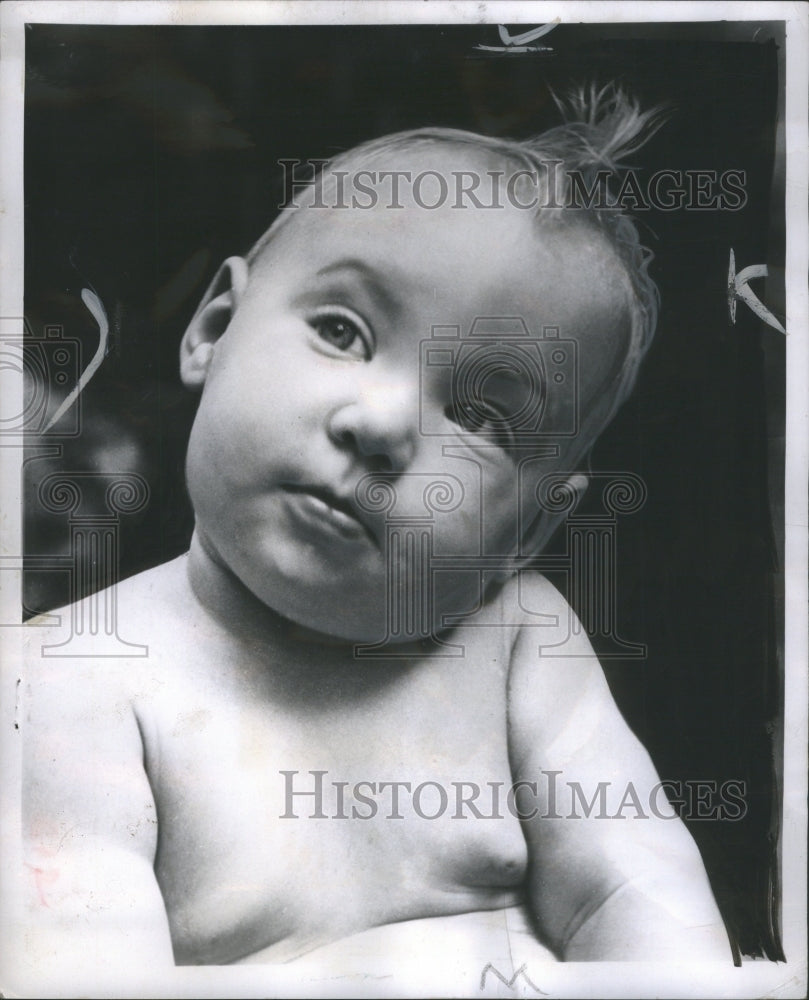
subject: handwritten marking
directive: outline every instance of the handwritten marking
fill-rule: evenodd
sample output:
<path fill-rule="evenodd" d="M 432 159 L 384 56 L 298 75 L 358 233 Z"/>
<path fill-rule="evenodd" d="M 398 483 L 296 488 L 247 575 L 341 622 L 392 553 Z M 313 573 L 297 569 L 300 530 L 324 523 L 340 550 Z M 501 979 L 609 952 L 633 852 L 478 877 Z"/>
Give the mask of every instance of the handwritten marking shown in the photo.
<path fill-rule="evenodd" d="M 524 963 L 514 974 L 508 981 L 497 968 L 491 962 L 487 964 L 482 971 L 480 983 L 480 991 L 485 988 L 487 974 L 490 972 L 500 980 L 505 985 L 510 989 L 514 990 L 514 984 L 519 977 L 522 977 L 525 981 L 535 992 L 544 996 L 549 996 L 533 983 L 528 976 L 526 971 L 527 963 Z"/>
<path fill-rule="evenodd" d="M 83 288 L 81 294 L 81 299 L 99 326 L 99 344 L 94 356 L 79 378 L 77 383 L 56 411 L 42 432 L 44 435 L 72 405 L 89 382 L 106 356 L 109 324 L 105 309 L 97 295 L 91 289 Z"/>
<path fill-rule="evenodd" d="M 733 248 L 730 248 L 727 292 L 729 313 L 732 325 L 736 323 L 736 305 L 737 299 L 743 300 L 757 316 L 769 325 L 783 334 L 786 334 L 786 330 L 749 287 L 748 282 L 755 278 L 768 276 L 768 265 L 751 265 L 736 274 L 735 255 Z"/>
<path fill-rule="evenodd" d="M 59 878 L 59 869 L 45 869 L 26 863 L 26 867 L 31 871 L 34 877 L 34 881 L 41 905 L 50 909 L 50 905 L 47 900 L 45 890 L 54 884 Z"/>
<path fill-rule="evenodd" d="M 559 24 L 561 19 L 557 17 L 554 21 L 551 22 L 517 35 L 510 35 L 506 27 L 502 25 L 498 25 L 498 32 L 503 43 L 508 46 L 515 45 L 525 45 L 547 34 L 551 31 Z"/>
<path fill-rule="evenodd" d="M 515 53 L 551 51 L 548 47 L 530 45 L 530 43 L 552 31 L 562 20 L 558 17 L 553 21 L 529 30 L 520 34 L 511 35 L 505 26 L 498 24 L 498 33 L 504 46 L 489 46 L 480 44 L 474 47 L 482 51 Z"/>

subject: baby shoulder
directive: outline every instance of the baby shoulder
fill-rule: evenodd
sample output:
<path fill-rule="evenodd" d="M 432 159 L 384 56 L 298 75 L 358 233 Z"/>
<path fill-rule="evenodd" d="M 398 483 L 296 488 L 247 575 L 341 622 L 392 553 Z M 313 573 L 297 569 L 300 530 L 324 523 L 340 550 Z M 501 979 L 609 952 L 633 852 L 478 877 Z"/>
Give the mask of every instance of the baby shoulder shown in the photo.
<path fill-rule="evenodd" d="M 588 638 L 571 606 L 559 590 L 541 573 L 531 570 L 521 570 L 506 582 L 497 599 L 497 612 L 503 621 L 511 624 L 513 651 L 519 659 L 546 660 L 575 657 L 591 657 L 593 653 Z"/>
<path fill-rule="evenodd" d="M 100 740 L 120 742 L 128 729 L 135 733 L 134 695 L 135 679 L 127 668 L 131 664 L 106 658 L 54 656 L 48 654 L 52 647 L 48 643 L 52 636 L 45 638 L 35 626 L 26 643 L 26 652 L 18 683 L 23 745 L 28 750 L 41 745 L 58 746 L 72 754 L 74 744 L 91 744 Z"/>
<path fill-rule="evenodd" d="M 603 671 L 585 630 L 566 599 L 547 578 L 533 570 L 519 573 L 508 585 L 512 589 L 511 602 L 516 601 L 523 617 L 514 631 L 509 668 L 509 699 L 511 724 L 528 734 L 555 733 L 562 721 L 601 711 L 611 700 Z"/>
<path fill-rule="evenodd" d="M 68 739 L 73 731 L 79 741 L 99 740 L 109 731 L 109 738 L 121 741 L 123 732 L 132 732 L 136 717 L 135 705 L 165 681 L 166 665 L 171 660 L 160 652 L 167 644 L 161 634 L 171 632 L 160 593 L 164 588 L 157 573 L 147 571 L 76 603 L 30 619 L 22 628 L 21 665 L 18 688 L 28 740 L 54 742 L 59 736 Z"/>
<path fill-rule="evenodd" d="M 97 678 L 104 688 L 115 678 L 137 676 L 159 660 L 161 651 L 167 648 L 182 649 L 182 633 L 189 627 L 192 605 L 196 604 L 190 594 L 181 558 L 124 579 L 73 604 L 40 614 L 26 622 L 23 630 L 23 659 L 28 668 L 49 672 L 49 677 L 71 671 L 78 681 L 84 675 L 94 675 L 97 666 L 107 679 Z"/>

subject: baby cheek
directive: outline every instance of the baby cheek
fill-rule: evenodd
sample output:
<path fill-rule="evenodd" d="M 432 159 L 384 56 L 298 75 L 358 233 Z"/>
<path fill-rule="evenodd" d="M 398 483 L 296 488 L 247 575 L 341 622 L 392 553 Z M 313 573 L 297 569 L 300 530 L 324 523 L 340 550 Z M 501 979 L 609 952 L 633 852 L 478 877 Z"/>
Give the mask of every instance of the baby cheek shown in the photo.
<path fill-rule="evenodd" d="M 516 509 L 513 493 L 508 502 L 496 503 L 485 497 L 481 507 L 479 492 L 466 491 L 462 505 L 450 514 L 436 516 L 436 528 L 435 549 L 437 555 L 509 555 L 514 551 L 518 534 Z"/>

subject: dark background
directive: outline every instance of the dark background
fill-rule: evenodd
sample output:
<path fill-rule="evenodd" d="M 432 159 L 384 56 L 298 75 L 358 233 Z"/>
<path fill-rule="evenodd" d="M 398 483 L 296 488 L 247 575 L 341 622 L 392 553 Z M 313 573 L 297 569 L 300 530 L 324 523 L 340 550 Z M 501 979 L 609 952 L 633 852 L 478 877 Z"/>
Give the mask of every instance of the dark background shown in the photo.
<path fill-rule="evenodd" d="M 78 297 L 83 287 L 93 287 L 105 305 L 111 322 L 110 352 L 81 399 L 81 433 L 52 454 L 29 443 L 26 461 L 26 615 L 67 603 L 68 577 L 34 560 L 69 552 L 69 524 L 39 505 L 35 489 L 46 473 L 57 470 L 140 471 L 151 487 L 149 505 L 121 522 L 121 576 L 130 575 L 185 551 L 193 524 L 183 482 L 184 449 L 196 401 L 181 388 L 176 368 L 180 337 L 219 261 L 244 250 L 267 228 L 283 195 L 278 158 L 324 158 L 388 131 L 436 124 L 520 138 L 560 122 L 550 89 L 593 80 L 621 82 L 647 106 L 667 102 L 671 119 L 632 162 L 643 177 L 658 169 L 746 170 L 748 202 L 741 211 L 638 211 L 642 239 L 657 255 L 651 269 L 663 295 L 659 331 L 634 395 L 595 450 L 593 469 L 629 470 L 643 477 L 650 495 L 643 509 L 620 522 L 618 541 L 618 634 L 649 646 L 645 661 L 604 661 L 616 700 L 667 780 L 745 781 L 747 815 L 740 821 L 690 821 L 735 946 L 741 953 L 779 958 L 777 840 L 781 766 L 784 339 L 739 303 L 736 326 L 729 324 L 726 291 L 729 248 L 734 247 L 738 267 L 768 262 L 771 278 L 753 287 L 783 323 L 783 154 L 777 140 L 782 33 L 778 24 L 563 26 L 537 41 L 552 52 L 483 55 L 475 44 L 499 45 L 496 27 L 157 27 L 27 26 L 26 40 L 25 189 L 25 313 L 35 338 L 51 323 L 82 343 L 86 365 L 98 342 L 97 327 Z"/>

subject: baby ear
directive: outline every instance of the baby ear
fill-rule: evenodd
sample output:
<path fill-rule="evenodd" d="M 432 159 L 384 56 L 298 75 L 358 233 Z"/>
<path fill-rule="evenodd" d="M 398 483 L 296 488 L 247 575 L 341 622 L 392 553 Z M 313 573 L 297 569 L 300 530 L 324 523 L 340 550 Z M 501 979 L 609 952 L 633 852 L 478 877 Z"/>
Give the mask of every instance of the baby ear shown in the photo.
<path fill-rule="evenodd" d="M 248 265 L 242 257 L 234 256 L 225 260 L 207 290 L 183 337 L 180 348 L 180 372 L 183 383 L 189 389 L 200 390 L 205 382 L 214 352 L 216 342 L 226 329 L 248 284 Z"/>
<path fill-rule="evenodd" d="M 582 473 L 574 473 L 568 478 L 567 483 L 570 488 L 577 496 L 576 506 L 586 491 L 589 485 L 589 481 L 586 475 Z"/>
<path fill-rule="evenodd" d="M 542 510 L 531 523 L 522 541 L 523 549 L 529 556 L 540 554 L 557 529 L 569 514 L 577 508 L 589 485 L 589 481 L 585 473 L 575 472 L 568 475 L 564 482 L 566 488 L 569 492 L 570 503 L 565 505 L 563 509 L 557 513 L 552 513 L 546 510 Z"/>

